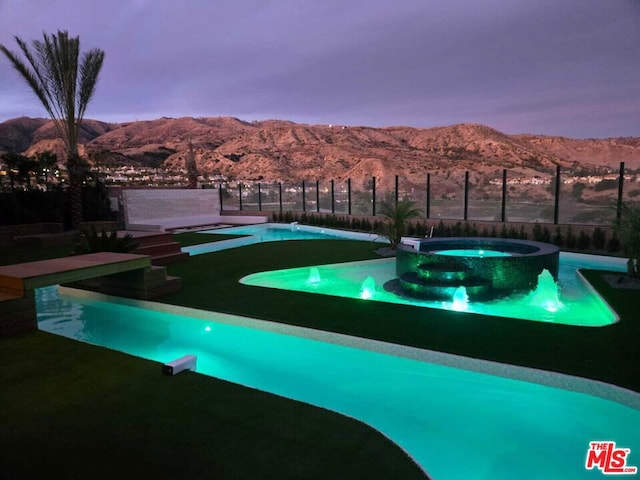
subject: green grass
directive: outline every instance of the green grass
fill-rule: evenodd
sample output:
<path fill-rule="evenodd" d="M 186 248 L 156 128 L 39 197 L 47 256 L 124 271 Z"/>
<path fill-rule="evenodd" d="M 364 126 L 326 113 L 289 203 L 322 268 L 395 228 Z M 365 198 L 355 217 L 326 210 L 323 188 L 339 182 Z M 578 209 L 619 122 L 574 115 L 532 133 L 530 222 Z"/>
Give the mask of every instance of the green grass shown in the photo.
<path fill-rule="evenodd" d="M 171 266 L 170 273 L 181 277 L 184 285 L 182 292 L 162 299 L 166 303 L 231 313 L 439 351 L 570 374 L 603 381 L 640 391 L 640 367 L 635 359 L 640 338 L 640 323 L 634 313 L 640 305 L 638 297 L 606 288 L 603 282 L 594 282 L 621 317 L 622 321 L 606 327 L 588 328 L 479 315 L 304 293 L 241 285 L 239 279 L 254 272 L 328 263 L 376 258 L 373 245 L 367 242 L 319 240 L 266 243 L 197 256 L 184 263 Z M 587 277 L 599 278 L 600 274 L 595 272 Z"/>
<path fill-rule="evenodd" d="M 181 478 L 200 479 L 246 478 L 283 479 L 295 478 L 314 479 L 425 478 L 420 469 L 396 446 L 375 430 L 359 422 L 323 409 L 194 373 L 185 372 L 173 377 L 161 375 L 160 364 L 42 332 L 1 340 L 0 357 L 0 418 L 2 422 L 0 438 L 0 478 L 15 479 L 37 478 L 96 479 L 132 478 L 169 479 Z"/>
<path fill-rule="evenodd" d="M 134 476 L 148 478 L 420 478 L 421 472 L 392 443 L 362 424 L 324 410 L 189 372 L 173 377 L 161 376 L 159 364 L 39 332 L 0 342 L 0 420 L 0 478 L 109 478 Z M 326 240 L 264 243 L 202 255 L 170 267 L 170 274 L 183 277 L 183 291 L 163 300 L 169 303 L 220 311 L 525 366 L 584 376 L 640 391 L 640 366 L 637 361 L 640 332 L 638 292 L 611 288 L 602 278 L 602 271 L 585 271 L 585 275 L 620 315 L 621 322 L 607 327 L 585 328 L 469 314 L 247 286 L 237 283 L 246 274 L 262 271 L 376 258 L 374 243 Z"/>

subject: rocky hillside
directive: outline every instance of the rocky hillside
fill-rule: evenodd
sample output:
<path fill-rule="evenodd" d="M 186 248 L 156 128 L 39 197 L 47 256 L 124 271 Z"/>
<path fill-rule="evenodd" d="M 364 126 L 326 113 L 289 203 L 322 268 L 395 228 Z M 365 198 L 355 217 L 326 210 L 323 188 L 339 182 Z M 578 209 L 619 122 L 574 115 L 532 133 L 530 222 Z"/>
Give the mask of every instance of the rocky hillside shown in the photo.
<path fill-rule="evenodd" d="M 310 125 L 276 120 L 249 123 L 229 117 L 188 118 L 171 118 L 115 124 L 89 120 L 84 123 L 81 138 L 82 152 L 90 161 L 116 165 L 141 165 L 183 168 L 189 137 L 195 147 L 198 169 L 202 172 L 224 175 L 233 179 L 258 180 L 342 179 L 351 178 L 355 183 L 364 182 L 373 175 L 381 179 L 382 183 L 390 182 L 396 174 L 416 183 L 422 183 L 427 172 L 445 172 L 469 170 L 476 173 L 497 174 L 504 168 L 524 174 L 552 173 L 557 165 L 576 172 L 603 173 L 609 169 L 617 169 L 620 161 L 625 161 L 628 169 L 640 169 L 640 138 L 576 139 L 535 135 L 508 135 L 483 125 L 463 124 L 427 129 L 404 127 L 373 128 L 360 126 Z M 0 151 L 24 152 L 29 155 L 42 150 L 53 150 L 63 159 L 61 147 L 51 121 L 23 117 L 0 123 Z"/>

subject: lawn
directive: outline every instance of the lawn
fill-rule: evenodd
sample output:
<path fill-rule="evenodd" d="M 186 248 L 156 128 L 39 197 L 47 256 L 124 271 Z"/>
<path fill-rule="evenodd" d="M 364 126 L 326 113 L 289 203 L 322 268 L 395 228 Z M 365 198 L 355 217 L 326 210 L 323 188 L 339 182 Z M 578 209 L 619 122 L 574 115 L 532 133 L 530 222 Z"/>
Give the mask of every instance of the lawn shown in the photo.
<path fill-rule="evenodd" d="M 89 479 L 141 478 L 158 479 L 253 479 L 316 479 L 425 478 L 421 470 L 395 445 L 378 432 L 362 423 L 323 409 L 191 372 L 185 372 L 173 377 L 162 375 L 160 364 L 42 332 L 1 340 L 0 357 L 0 478 L 11 480 L 45 478 Z"/>
<path fill-rule="evenodd" d="M 186 232 L 184 233 L 174 234 L 174 239 L 179 243 L 181 247 L 184 247 L 227 240 L 242 237 L 246 235 L 222 234 L 204 234 L 193 232 Z"/>
<path fill-rule="evenodd" d="M 330 263 L 378 258 L 374 251 L 376 246 L 368 242 L 329 240 L 306 240 L 264 243 L 197 256 L 184 263 L 171 266 L 170 273 L 181 277 L 184 285 L 182 292 L 163 298 L 162 302 L 247 316 L 450 353 L 576 375 L 603 381 L 640 391 L 640 367 L 637 361 L 637 346 L 640 339 L 640 322 L 635 314 L 640 306 L 640 299 L 628 291 L 613 289 L 600 279 L 601 275 L 598 271 L 585 272 L 621 317 L 621 321 L 610 326 L 589 328 L 446 311 L 416 307 L 248 286 L 238 283 L 240 278 L 254 272 Z"/>
<path fill-rule="evenodd" d="M 110 478 L 126 476 L 161 478 L 420 478 L 423 474 L 393 443 L 363 424 L 327 411 L 190 372 L 173 377 L 162 376 L 156 363 L 39 332 L 1 341 L 0 356 L 1 379 L 0 402 L 3 424 L 0 447 L 0 478 L 39 478 L 55 472 L 66 478 Z M 608 327 L 584 328 L 445 311 L 241 285 L 237 280 L 252 272 L 378 258 L 371 242 L 328 240 L 309 240 L 265 243 L 196 256 L 183 263 L 170 266 L 168 273 L 182 277 L 183 291 L 161 300 L 168 303 L 231 313 L 507 363 L 572 374 L 623 386 L 640 392 L 640 366 L 637 361 L 637 346 L 640 340 L 639 301 L 633 291 L 611 288 L 602 278 L 602 272 L 588 271 L 584 274 L 618 312 L 622 321 Z M 201 236 L 182 233 L 186 245 Z"/>

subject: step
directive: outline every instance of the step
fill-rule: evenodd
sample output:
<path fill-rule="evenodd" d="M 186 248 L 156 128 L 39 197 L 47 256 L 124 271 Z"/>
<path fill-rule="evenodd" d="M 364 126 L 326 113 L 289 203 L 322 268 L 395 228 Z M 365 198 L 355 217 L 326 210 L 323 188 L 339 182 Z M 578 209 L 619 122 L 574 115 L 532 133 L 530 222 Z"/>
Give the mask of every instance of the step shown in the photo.
<path fill-rule="evenodd" d="M 153 257 L 161 255 L 164 255 L 181 252 L 181 247 L 179 243 L 175 242 L 170 242 L 168 243 L 155 244 L 147 245 L 139 245 L 134 251 L 134 253 L 145 255 L 149 255 Z"/>
<path fill-rule="evenodd" d="M 474 275 L 469 268 L 463 265 L 453 266 L 454 265 L 434 264 L 420 264 L 417 269 L 417 275 L 425 281 L 434 281 L 438 282 L 442 281 L 457 282 L 463 281 Z"/>
<path fill-rule="evenodd" d="M 437 300 L 452 300 L 454 294 L 457 289 L 462 286 L 466 289 L 469 300 L 474 301 L 485 300 L 491 298 L 492 288 L 491 281 L 477 277 L 468 278 L 462 281 L 426 281 L 418 276 L 415 272 L 407 272 L 399 277 L 399 284 L 403 290 L 418 298 Z"/>
<path fill-rule="evenodd" d="M 166 233 L 161 233 L 153 235 L 137 236 L 132 239 L 140 246 L 145 246 L 176 242 L 175 241 L 173 235 Z"/>

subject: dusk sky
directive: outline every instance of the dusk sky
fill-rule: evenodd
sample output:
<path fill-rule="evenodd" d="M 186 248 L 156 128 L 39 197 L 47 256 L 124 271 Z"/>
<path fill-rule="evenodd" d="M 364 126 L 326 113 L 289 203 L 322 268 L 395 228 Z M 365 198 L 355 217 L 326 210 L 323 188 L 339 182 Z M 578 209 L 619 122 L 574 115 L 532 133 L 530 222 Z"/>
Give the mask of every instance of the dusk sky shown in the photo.
<path fill-rule="evenodd" d="M 433 127 L 469 122 L 485 124 L 506 133 L 533 133 L 581 138 L 594 137 L 640 136 L 640 0 L 87 0 L 0 0 L 0 43 L 15 51 L 14 34 L 29 41 L 63 28 L 80 37 L 82 50 L 97 47 L 107 52 L 98 87 L 86 117 L 112 122 L 186 116 L 233 116 L 248 121 L 272 118 L 317 124 Z M 46 117 L 46 112 L 3 55 L 0 59 L 0 121 L 20 116 Z"/>

